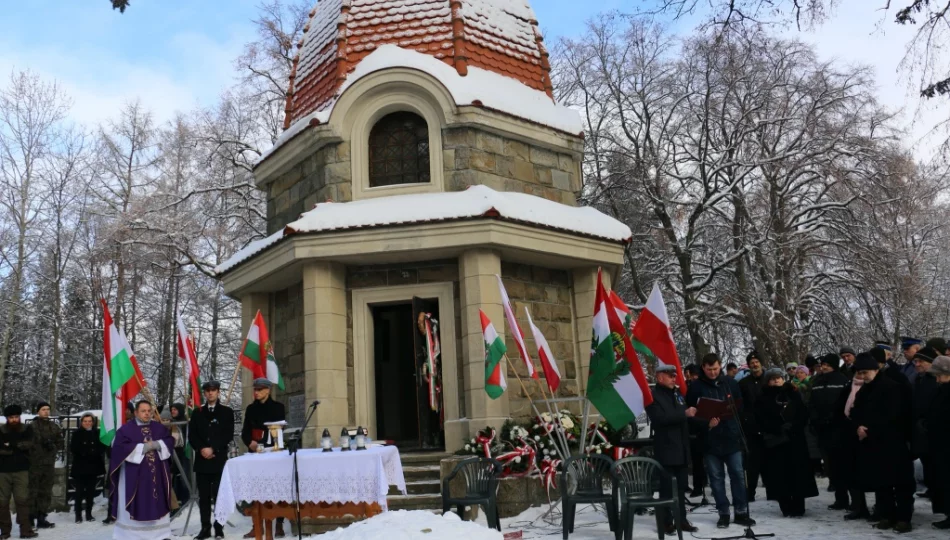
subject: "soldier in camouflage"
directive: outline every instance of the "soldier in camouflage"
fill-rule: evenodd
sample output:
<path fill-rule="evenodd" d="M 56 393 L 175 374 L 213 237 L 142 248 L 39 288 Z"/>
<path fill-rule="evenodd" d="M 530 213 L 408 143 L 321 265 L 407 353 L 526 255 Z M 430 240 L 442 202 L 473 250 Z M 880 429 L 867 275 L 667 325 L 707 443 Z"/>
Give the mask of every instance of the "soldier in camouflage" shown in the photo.
<path fill-rule="evenodd" d="M 36 405 L 37 415 L 31 425 L 34 435 L 34 442 L 30 457 L 29 489 L 30 493 L 31 522 L 35 519 L 35 526 L 40 529 L 53 528 L 55 525 L 46 519 L 51 505 L 51 493 L 54 482 L 54 470 L 57 454 L 62 444 L 62 432 L 59 426 L 50 419 L 50 407 L 48 403 L 41 402 Z"/>

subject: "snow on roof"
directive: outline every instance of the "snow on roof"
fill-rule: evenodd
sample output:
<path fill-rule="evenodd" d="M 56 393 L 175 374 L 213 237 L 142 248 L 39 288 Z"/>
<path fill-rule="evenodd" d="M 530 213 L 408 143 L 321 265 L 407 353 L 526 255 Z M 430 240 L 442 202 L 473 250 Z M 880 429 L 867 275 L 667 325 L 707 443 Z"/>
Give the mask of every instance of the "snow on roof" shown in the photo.
<path fill-rule="evenodd" d="M 444 85 L 458 106 L 472 105 L 478 102 L 485 107 L 564 132 L 578 135 L 583 132 L 583 125 L 578 111 L 555 103 L 546 93 L 531 88 L 512 78 L 491 71 L 469 66 L 467 77 L 459 75 L 455 69 L 432 56 L 392 45 L 382 45 L 360 62 L 340 88 L 339 95 L 361 78 L 378 71 L 389 68 L 403 68 L 416 69 L 432 76 Z M 271 148 L 263 153 L 255 165 L 263 161 L 284 144 L 309 126 L 314 119 L 322 125 L 328 121 L 336 101 L 334 100 L 325 107 L 300 118 L 284 131 Z"/>
<path fill-rule="evenodd" d="M 524 193 L 499 192 L 482 185 L 474 185 L 463 191 L 390 196 L 343 203 L 330 202 L 318 204 L 282 230 L 268 237 L 249 244 L 215 269 L 218 274 L 226 272 L 289 235 L 300 233 L 316 233 L 385 226 L 485 217 L 494 217 L 617 242 L 626 242 L 633 236 L 629 227 L 591 207 L 573 207 Z"/>

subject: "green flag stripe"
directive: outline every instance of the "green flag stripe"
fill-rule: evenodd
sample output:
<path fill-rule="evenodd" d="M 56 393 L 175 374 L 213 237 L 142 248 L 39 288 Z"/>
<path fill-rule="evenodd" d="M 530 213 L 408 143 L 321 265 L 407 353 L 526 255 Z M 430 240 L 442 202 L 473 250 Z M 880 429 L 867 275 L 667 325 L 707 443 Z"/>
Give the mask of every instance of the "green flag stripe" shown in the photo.
<path fill-rule="evenodd" d="M 135 371 L 127 351 L 124 347 L 110 360 L 110 381 L 112 392 L 117 393 L 121 387 L 135 376 Z"/>

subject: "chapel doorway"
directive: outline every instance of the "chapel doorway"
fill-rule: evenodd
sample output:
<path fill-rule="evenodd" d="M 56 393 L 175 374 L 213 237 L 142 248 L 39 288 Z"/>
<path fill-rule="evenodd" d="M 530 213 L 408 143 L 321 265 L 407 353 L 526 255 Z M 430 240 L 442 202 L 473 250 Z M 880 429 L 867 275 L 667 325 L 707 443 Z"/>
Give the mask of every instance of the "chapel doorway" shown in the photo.
<path fill-rule="evenodd" d="M 372 306 L 374 362 L 375 366 L 376 439 L 394 441 L 401 451 L 422 450 L 434 450 L 444 448 L 444 438 L 442 429 L 441 382 L 438 318 L 438 300 L 414 298 L 409 302 Z M 436 355 L 436 376 L 434 384 L 429 374 L 432 365 L 426 352 L 430 347 Z M 433 410 L 433 402 L 438 410 Z"/>

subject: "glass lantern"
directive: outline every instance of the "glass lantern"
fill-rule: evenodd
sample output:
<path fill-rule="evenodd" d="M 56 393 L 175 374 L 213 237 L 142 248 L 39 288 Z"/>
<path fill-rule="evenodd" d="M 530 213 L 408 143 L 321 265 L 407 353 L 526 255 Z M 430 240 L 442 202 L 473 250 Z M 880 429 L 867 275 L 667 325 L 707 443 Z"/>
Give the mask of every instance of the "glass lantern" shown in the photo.
<path fill-rule="evenodd" d="M 332 452 L 332 439 L 330 434 L 327 428 L 325 428 L 322 434 L 321 439 L 321 446 L 323 452 Z"/>
<path fill-rule="evenodd" d="M 366 450 L 366 439 L 365 435 L 366 431 L 362 426 L 358 426 L 355 438 L 356 440 L 356 450 Z"/>
<path fill-rule="evenodd" d="M 344 427 L 341 432 L 340 437 L 340 441 L 341 451 L 350 451 L 350 439 L 349 435 L 348 430 Z"/>

